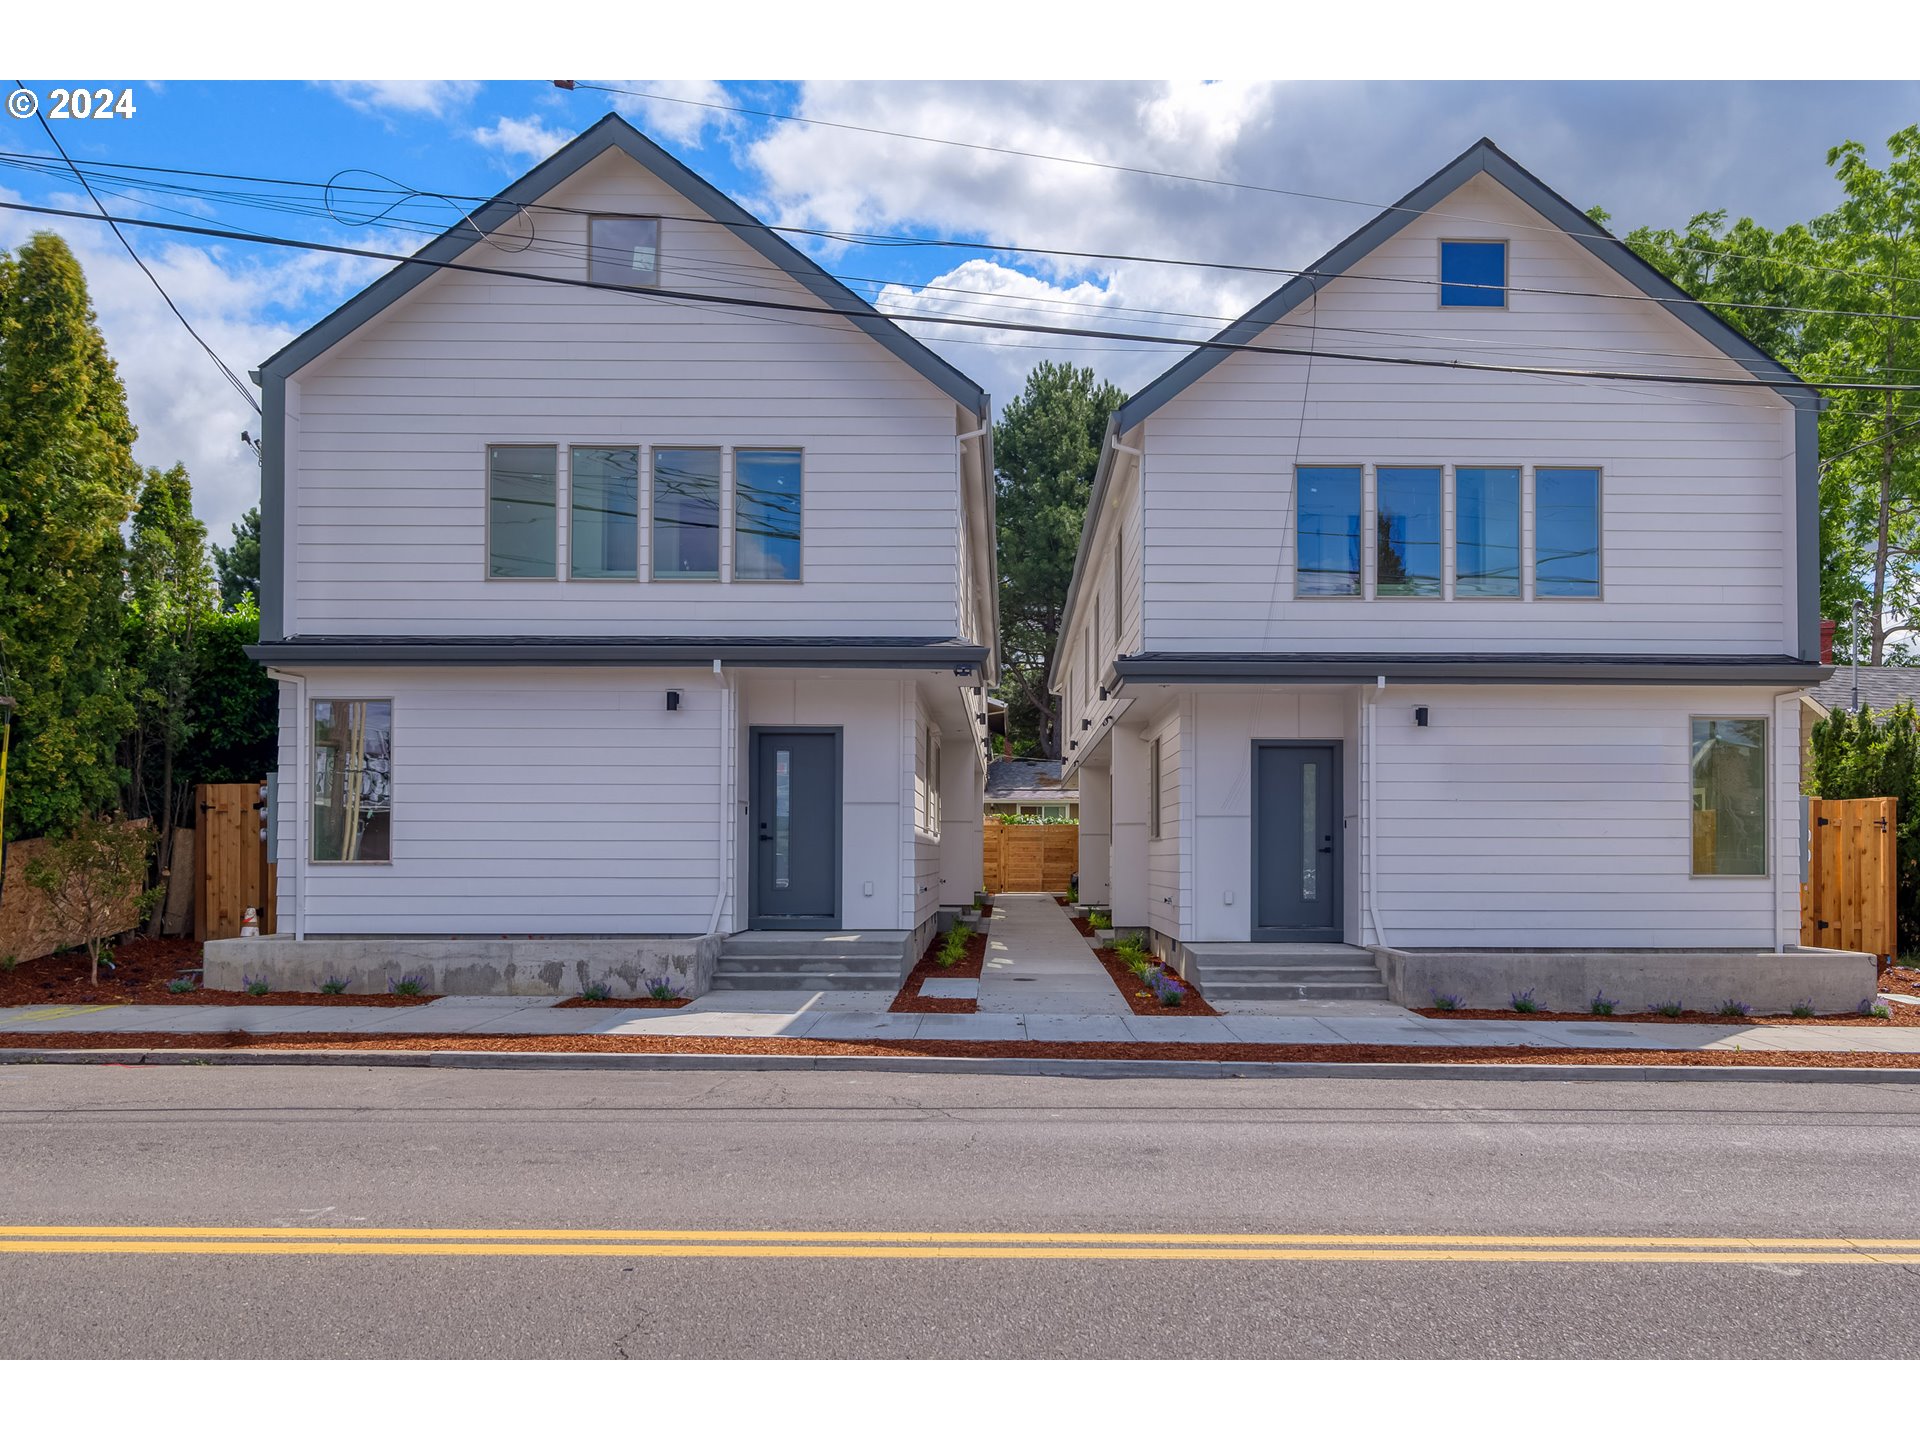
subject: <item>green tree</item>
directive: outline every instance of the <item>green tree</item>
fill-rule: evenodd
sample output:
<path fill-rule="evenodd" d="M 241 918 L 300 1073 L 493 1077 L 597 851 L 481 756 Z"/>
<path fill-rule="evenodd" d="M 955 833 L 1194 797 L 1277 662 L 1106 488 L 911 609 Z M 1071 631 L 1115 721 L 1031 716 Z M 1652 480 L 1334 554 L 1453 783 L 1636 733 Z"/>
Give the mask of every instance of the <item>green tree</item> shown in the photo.
<path fill-rule="evenodd" d="M 1683 231 L 1642 228 L 1626 236 L 1626 243 L 1770 353 L 1808 378 L 1908 383 L 1920 376 L 1920 323 L 1911 318 L 1920 306 L 1920 126 L 1890 136 L 1888 167 L 1877 171 L 1857 141 L 1833 147 L 1826 156 L 1844 195 L 1834 210 L 1775 233 L 1747 218 L 1728 224 L 1724 210 L 1696 215 Z M 1920 602 L 1920 394 L 1833 392 L 1820 421 L 1821 610 L 1836 622 L 1843 652 L 1853 642 L 1852 607 L 1859 602 L 1865 623 L 1860 639 L 1872 664 L 1909 662 L 1913 607 Z"/>
<path fill-rule="evenodd" d="M 249 601 L 237 609 L 208 616 L 197 629 L 194 681 L 188 704 L 188 739 L 180 760 L 184 785 L 254 782 L 275 768 L 277 750 L 276 686 L 263 667 L 247 656 L 244 647 L 259 641 L 259 613 Z"/>
<path fill-rule="evenodd" d="M 1896 798 L 1896 870 L 1898 950 L 1906 956 L 1920 949 L 1920 718 L 1911 702 L 1903 701 L 1891 710 L 1879 713 L 1837 710 L 1813 726 L 1803 787 L 1808 793 L 1823 799 Z"/>
<path fill-rule="evenodd" d="M 128 519 L 140 480 L 123 387 L 97 327 L 80 267 L 60 237 L 42 232 L 0 260 L 0 651 L 18 707 L 6 822 L 14 836 L 65 829 L 113 802 L 122 782 L 116 754 L 134 716 L 124 688 L 122 524 Z"/>
<path fill-rule="evenodd" d="M 212 546 L 212 558 L 217 571 L 221 602 L 225 609 L 233 610 L 249 599 L 257 607 L 260 596 L 260 511 L 257 505 L 250 508 L 238 523 L 232 524 L 233 543 L 230 547 Z"/>
<path fill-rule="evenodd" d="M 60 934 L 80 937 L 89 952 L 92 987 L 99 985 L 99 965 L 107 938 L 134 927 L 151 907 L 158 893 L 147 885 L 148 865 L 154 837 L 146 824 L 85 815 L 55 836 L 25 866 L 25 880 L 44 894 L 46 910 Z"/>
<path fill-rule="evenodd" d="M 1125 391 L 1096 379 L 1092 369 L 1043 361 L 1029 374 L 1024 392 L 1007 406 L 994 430 L 1003 668 L 1002 695 L 1008 702 L 1008 728 L 1016 750 L 1029 738 L 1049 757 L 1061 753 L 1057 707 L 1046 689 L 1094 472 L 1109 416 L 1126 400 Z"/>

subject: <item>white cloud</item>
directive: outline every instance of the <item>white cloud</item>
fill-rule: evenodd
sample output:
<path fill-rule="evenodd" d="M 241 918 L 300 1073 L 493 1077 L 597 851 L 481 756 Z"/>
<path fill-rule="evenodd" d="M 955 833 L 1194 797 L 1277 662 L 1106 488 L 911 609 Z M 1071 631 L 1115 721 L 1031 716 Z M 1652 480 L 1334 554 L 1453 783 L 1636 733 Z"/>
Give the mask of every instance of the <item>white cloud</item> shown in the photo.
<path fill-rule="evenodd" d="M 613 106 L 653 138 L 672 140 L 697 148 L 709 129 L 728 129 L 739 119 L 726 110 L 704 108 L 709 105 L 729 105 L 736 102 L 719 83 L 709 80 L 621 80 L 603 82 L 627 90 L 643 92 L 648 96 L 662 96 L 666 99 L 644 98 L 631 95 L 614 95 Z"/>
<path fill-rule="evenodd" d="M 477 81 L 417 80 L 383 80 L 379 81 L 324 81 L 326 88 L 353 106 L 370 112 L 393 111 L 440 116 L 466 103 L 481 87 Z"/>
<path fill-rule="evenodd" d="M 474 129 L 471 137 L 484 147 L 499 152 L 508 159 L 537 162 L 546 158 L 574 138 L 571 134 L 547 127 L 537 116 L 518 119 L 502 116 L 495 125 Z"/>

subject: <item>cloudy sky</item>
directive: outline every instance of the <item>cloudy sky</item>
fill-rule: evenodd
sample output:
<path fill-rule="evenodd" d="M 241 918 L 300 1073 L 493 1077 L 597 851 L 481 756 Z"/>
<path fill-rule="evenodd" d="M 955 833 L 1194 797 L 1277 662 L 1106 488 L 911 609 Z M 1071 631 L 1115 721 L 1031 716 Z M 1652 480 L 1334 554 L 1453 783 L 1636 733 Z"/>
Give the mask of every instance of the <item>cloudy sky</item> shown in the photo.
<path fill-rule="evenodd" d="M 1206 335 L 1275 286 L 1274 278 L 1219 269 L 1035 254 L 1042 250 L 1284 266 L 1308 262 L 1484 134 L 1578 205 L 1607 208 L 1618 232 L 1720 209 L 1779 225 L 1829 209 L 1837 196 L 1824 156 L 1840 140 L 1861 139 L 1879 161 L 1887 135 L 1920 121 L 1920 83 L 1346 83 L 744 83 L 614 80 L 590 82 L 640 94 L 556 90 L 549 82 L 135 83 L 132 119 L 51 122 L 74 160 L 304 182 L 435 192 L 368 224 L 369 211 L 328 216 L 315 189 L 202 178 L 185 194 L 136 169 L 97 189 L 114 213 L 404 254 L 614 107 L 766 221 L 809 229 L 975 243 L 971 246 L 854 244 L 796 235 L 813 256 L 885 310 L 1183 335 Z M 258 422 L 101 224 L 0 210 L 0 248 L 47 227 L 65 234 L 84 263 L 105 334 L 127 385 L 144 463 L 189 465 L 202 514 L 218 538 L 258 494 L 257 464 L 239 436 Z M 242 374 L 382 271 L 384 262 L 129 229 L 128 236 L 187 317 L 232 369 Z M 1166 347 L 917 326 L 920 333 L 1004 403 L 1040 358 L 1072 358 L 1133 389 L 1176 358 Z M 0 130 L 0 201 L 90 209 L 37 122 L 9 118 Z M 1102 162 L 1073 165 L 978 147 Z M 24 81 L 44 98 L 53 82 Z"/>

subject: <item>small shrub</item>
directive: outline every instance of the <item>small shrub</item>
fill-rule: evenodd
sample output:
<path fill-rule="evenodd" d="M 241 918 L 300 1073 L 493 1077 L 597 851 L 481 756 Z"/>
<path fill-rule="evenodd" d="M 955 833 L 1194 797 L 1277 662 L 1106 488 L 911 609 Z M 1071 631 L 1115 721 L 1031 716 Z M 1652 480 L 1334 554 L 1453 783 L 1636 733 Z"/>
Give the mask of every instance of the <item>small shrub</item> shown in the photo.
<path fill-rule="evenodd" d="M 646 992 L 649 998 L 659 1001 L 667 1001 L 680 998 L 680 988 L 668 977 L 664 975 L 647 983 Z"/>
<path fill-rule="evenodd" d="M 389 994 L 401 996 L 418 996 L 424 994 L 426 989 L 425 977 L 403 976 L 389 983 Z"/>
<path fill-rule="evenodd" d="M 1885 1019 L 1891 1019 L 1891 1013 L 1889 1005 L 1870 997 L 1861 1001 L 1858 1007 L 1858 1012 L 1862 1017 Z"/>
<path fill-rule="evenodd" d="M 611 991 L 609 985 L 604 982 L 592 982 L 583 986 L 581 993 L 581 999 L 592 1001 L 603 1001 L 611 998 Z"/>
<path fill-rule="evenodd" d="M 1453 994 L 1444 994 L 1436 991 L 1432 993 L 1432 1007 L 1437 1010 L 1445 1012 L 1452 1012 L 1461 1008 L 1461 997 Z"/>
<path fill-rule="evenodd" d="M 1671 1018 L 1676 1018 L 1682 1015 L 1684 1008 L 1681 1002 L 1674 999 L 1649 1006 L 1649 1012 L 1655 1014 Z"/>
<path fill-rule="evenodd" d="M 1791 1017 L 1804 1019 L 1814 1017 L 1815 1011 L 1810 999 L 1794 1003 L 1790 1010 Z"/>
<path fill-rule="evenodd" d="M 178 977 L 169 982 L 167 988 L 170 994 L 184 994 L 193 993 L 197 987 L 194 981 L 187 977 Z"/>
<path fill-rule="evenodd" d="M 90 985 L 98 986 L 101 963 L 112 964 L 104 941 L 147 914 L 159 893 L 145 885 L 148 861 L 154 838 L 151 827 L 99 818 L 82 818 L 65 834 L 49 837 L 40 852 L 25 864 L 23 877 L 28 885 L 42 892 L 45 911 L 58 931 L 83 936 L 91 961 Z"/>
<path fill-rule="evenodd" d="M 1738 1001 L 1733 999 L 1726 999 L 1719 1007 L 1717 1013 L 1720 1017 L 1733 1018 L 1747 1018 L 1751 1013 L 1751 1006 L 1745 1002 Z"/>
<path fill-rule="evenodd" d="M 1113 928 L 1110 913 L 1104 910 L 1095 909 L 1090 911 L 1087 918 L 1091 928 L 1097 930 Z"/>
<path fill-rule="evenodd" d="M 1512 1009 L 1518 1013 L 1536 1013 L 1539 1007 L 1535 1001 L 1533 987 L 1521 992 L 1510 992 L 1510 1001 Z"/>
<path fill-rule="evenodd" d="M 1130 955 L 1123 958 L 1123 962 L 1128 971 L 1140 979 L 1145 980 L 1154 969 L 1154 963 L 1144 955 Z"/>
<path fill-rule="evenodd" d="M 320 984 L 320 993 L 328 995 L 337 995 L 344 994 L 348 987 L 348 981 L 343 978 L 330 976 Z"/>
<path fill-rule="evenodd" d="M 1597 1016 L 1612 1016 L 1615 1012 L 1617 1001 L 1605 997 L 1602 990 L 1597 989 L 1595 995 L 1590 1002 L 1590 1013 Z"/>
<path fill-rule="evenodd" d="M 271 986 L 265 978 L 252 978 L 243 974 L 243 985 L 244 993 L 256 997 L 270 994 Z"/>
<path fill-rule="evenodd" d="M 1161 1005 L 1168 1007 L 1175 1007 L 1183 1004 L 1186 997 L 1186 988 L 1180 980 L 1162 966 L 1151 966 L 1145 978 L 1150 989 Z"/>
<path fill-rule="evenodd" d="M 1070 885 L 1066 892 L 1066 898 L 1069 905 L 1077 904 L 1079 899 L 1077 887 Z"/>
<path fill-rule="evenodd" d="M 10 973 L 18 967 L 19 961 L 16 955 L 9 954 L 0 957 L 0 972 Z"/>

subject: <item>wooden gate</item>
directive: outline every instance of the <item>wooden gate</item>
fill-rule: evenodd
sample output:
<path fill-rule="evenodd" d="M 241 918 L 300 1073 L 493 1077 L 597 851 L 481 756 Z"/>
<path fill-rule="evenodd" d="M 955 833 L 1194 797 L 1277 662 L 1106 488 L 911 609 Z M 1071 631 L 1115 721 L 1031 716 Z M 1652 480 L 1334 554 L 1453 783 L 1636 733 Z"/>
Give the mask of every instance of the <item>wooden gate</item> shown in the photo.
<path fill-rule="evenodd" d="M 1808 798 L 1807 807 L 1809 838 L 1808 878 L 1802 889 L 1802 945 L 1867 952 L 1886 960 L 1897 953 L 1896 802 L 1893 798 L 1834 800 Z"/>
<path fill-rule="evenodd" d="M 1067 890 L 1078 867 L 1078 824 L 1008 824 L 992 816 L 986 816 L 983 825 L 983 886 L 992 893 L 1050 892 Z"/>
<path fill-rule="evenodd" d="M 247 907 L 255 908 L 262 934 L 272 933 L 269 870 L 265 840 L 265 782 L 197 786 L 194 856 L 195 890 L 194 931 L 195 940 L 237 938 Z"/>

